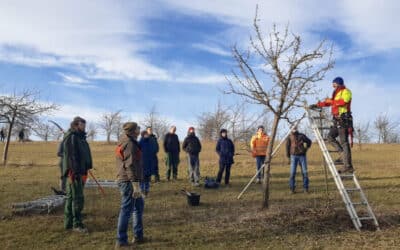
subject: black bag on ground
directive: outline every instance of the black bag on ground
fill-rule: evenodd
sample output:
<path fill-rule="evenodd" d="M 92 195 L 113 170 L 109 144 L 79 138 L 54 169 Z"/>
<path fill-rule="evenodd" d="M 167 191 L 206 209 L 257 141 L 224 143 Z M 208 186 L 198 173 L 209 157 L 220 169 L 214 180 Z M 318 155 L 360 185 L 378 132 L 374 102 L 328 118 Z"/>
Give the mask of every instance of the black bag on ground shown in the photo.
<path fill-rule="evenodd" d="M 213 178 L 206 177 L 205 180 L 204 187 L 210 189 L 215 189 L 219 187 L 219 183 Z"/>

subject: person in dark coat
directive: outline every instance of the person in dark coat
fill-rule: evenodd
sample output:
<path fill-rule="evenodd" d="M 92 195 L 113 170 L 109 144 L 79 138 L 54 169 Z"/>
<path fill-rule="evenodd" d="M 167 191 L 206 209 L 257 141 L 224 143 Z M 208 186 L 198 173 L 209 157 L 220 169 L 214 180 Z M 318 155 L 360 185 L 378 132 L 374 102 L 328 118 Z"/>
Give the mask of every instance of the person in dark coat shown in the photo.
<path fill-rule="evenodd" d="M 151 171 L 151 175 L 155 176 L 154 177 L 154 181 L 159 183 L 160 179 L 158 163 L 158 159 L 157 154 L 159 151 L 158 137 L 154 134 L 153 133 L 152 127 L 147 127 L 147 129 L 146 129 L 149 135 L 149 136 L 153 143 L 156 150 L 154 154 L 153 155 L 154 160 L 152 166 Z"/>
<path fill-rule="evenodd" d="M 143 131 L 141 134 L 141 138 L 139 144 L 140 147 L 142 152 L 142 157 L 143 173 L 144 179 L 142 183 L 141 181 L 141 188 L 145 195 L 149 195 L 148 194 L 150 190 L 150 182 L 152 171 L 152 169 L 154 165 L 154 154 L 156 154 L 157 150 L 157 149 L 152 139 L 149 135 L 147 131 Z"/>
<path fill-rule="evenodd" d="M 229 185 L 231 167 L 234 162 L 233 158 L 235 153 L 235 148 L 234 144 L 231 139 L 228 138 L 226 129 L 222 129 L 220 132 L 220 138 L 217 143 L 216 147 L 216 151 L 219 156 L 219 169 L 216 181 L 219 183 L 221 182 L 222 176 L 225 170 L 225 185 Z"/>
<path fill-rule="evenodd" d="M 177 127 L 173 126 L 170 128 L 170 132 L 166 134 L 164 140 L 164 144 L 163 144 L 166 155 L 166 160 L 165 162 L 167 167 L 167 171 L 166 176 L 168 181 L 170 180 L 171 172 L 172 172 L 174 181 L 175 180 L 177 180 L 178 174 L 178 166 L 179 162 L 180 144 L 178 136 L 176 134 L 176 128 Z"/>
<path fill-rule="evenodd" d="M 3 142 L 4 142 L 5 138 L 5 132 L 3 127 L 0 131 L 0 141 Z"/>
<path fill-rule="evenodd" d="M 294 128 L 288 138 L 286 144 L 286 153 L 288 158 L 290 158 L 291 165 L 290 172 L 289 186 L 292 194 L 295 193 L 296 186 L 295 181 L 297 165 L 300 164 L 302 170 L 303 180 L 303 188 L 304 192 L 308 192 L 309 184 L 308 172 L 307 167 L 307 161 L 306 154 L 312 143 L 310 139 L 305 135 L 297 131 L 297 128 Z"/>
<path fill-rule="evenodd" d="M 21 129 L 18 135 L 19 141 L 19 142 L 23 142 L 24 140 L 25 135 L 24 130 L 25 129 Z"/>
<path fill-rule="evenodd" d="M 182 145 L 183 150 L 187 153 L 188 157 L 188 161 L 189 177 L 191 183 L 195 186 L 199 186 L 200 176 L 199 155 L 201 151 L 201 145 L 200 141 L 196 135 L 195 134 L 195 130 L 192 126 L 188 130 L 188 134 L 184 141 Z"/>

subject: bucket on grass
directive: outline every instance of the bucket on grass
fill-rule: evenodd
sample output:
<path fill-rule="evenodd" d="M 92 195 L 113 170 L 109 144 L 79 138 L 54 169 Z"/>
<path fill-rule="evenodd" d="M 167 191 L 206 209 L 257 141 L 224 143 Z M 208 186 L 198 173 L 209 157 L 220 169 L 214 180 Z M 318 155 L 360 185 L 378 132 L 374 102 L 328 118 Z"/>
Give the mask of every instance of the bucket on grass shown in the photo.
<path fill-rule="evenodd" d="M 195 193 L 193 192 L 189 192 L 183 189 L 181 190 L 187 197 L 187 201 L 190 206 L 198 206 L 200 202 L 200 194 Z"/>

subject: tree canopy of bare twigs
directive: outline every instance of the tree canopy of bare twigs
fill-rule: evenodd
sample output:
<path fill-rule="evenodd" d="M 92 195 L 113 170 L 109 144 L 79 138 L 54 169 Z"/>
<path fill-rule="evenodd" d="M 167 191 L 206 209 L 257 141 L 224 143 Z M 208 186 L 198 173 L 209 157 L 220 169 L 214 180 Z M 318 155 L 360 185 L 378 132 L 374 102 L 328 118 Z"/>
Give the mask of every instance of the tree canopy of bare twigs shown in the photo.
<path fill-rule="evenodd" d="M 35 120 L 42 114 L 57 109 L 57 106 L 54 104 L 49 104 L 43 103 L 39 101 L 39 93 L 30 90 L 26 90 L 19 94 L 15 93 L 11 95 L 6 95 L 0 96 L 0 122 L 8 125 L 7 141 L 4 148 L 3 157 L 2 161 L 5 166 L 7 159 L 10 139 L 15 125 L 19 125 L 22 127 L 28 125 L 33 124 Z"/>
<path fill-rule="evenodd" d="M 158 137 L 162 139 L 168 133 L 170 125 L 170 122 L 165 118 L 161 117 L 157 111 L 156 106 L 152 106 L 150 110 L 140 123 L 144 125 L 146 127 L 151 127 L 152 129 L 154 134 Z"/>
<path fill-rule="evenodd" d="M 363 123 L 359 122 L 354 124 L 355 138 L 356 138 L 360 151 L 362 148 L 362 144 L 365 143 L 369 142 L 371 138 L 370 129 L 370 124 L 369 122 Z"/>
<path fill-rule="evenodd" d="M 101 119 L 99 123 L 99 127 L 103 130 L 106 136 L 107 143 L 110 143 L 112 135 L 115 134 L 117 141 L 121 131 L 122 121 L 122 116 L 121 114 L 122 110 L 117 110 L 119 111 L 110 112 L 102 114 Z"/>
<path fill-rule="evenodd" d="M 289 24 L 283 31 L 279 31 L 278 27 L 274 24 L 268 37 L 265 37 L 260 27 L 257 10 L 253 23 L 255 36 L 250 37 L 250 44 L 249 49 L 242 51 L 236 46 L 233 47 L 232 52 L 237 65 L 236 69 L 232 70 L 232 77 L 227 77 L 228 81 L 228 89 L 225 93 L 234 94 L 246 98 L 249 102 L 262 105 L 272 113 L 273 119 L 270 137 L 270 143 L 267 150 L 266 171 L 263 184 L 263 207 L 268 208 L 269 204 L 271 157 L 272 151 L 276 137 L 279 123 L 282 119 L 290 120 L 293 111 L 304 106 L 305 99 L 309 96 L 315 94 L 316 83 L 324 79 L 326 72 L 332 68 L 334 64 L 332 57 L 332 46 L 327 45 L 323 39 L 314 49 L 308 50 L 304 49 L 303 41 L 300 35 L 293 34 L 289 30 Z"/>
<path fill-rule="evenodd" d="M 396 143 L 400 141 L 398 134 L 399 123 L 395 121 L 391 120 L 387 114 L 381 114 L 376 117 L 376 118 L 374 122 L 374 126 L 377 132 L 378 138 L 378 143 Z"/>

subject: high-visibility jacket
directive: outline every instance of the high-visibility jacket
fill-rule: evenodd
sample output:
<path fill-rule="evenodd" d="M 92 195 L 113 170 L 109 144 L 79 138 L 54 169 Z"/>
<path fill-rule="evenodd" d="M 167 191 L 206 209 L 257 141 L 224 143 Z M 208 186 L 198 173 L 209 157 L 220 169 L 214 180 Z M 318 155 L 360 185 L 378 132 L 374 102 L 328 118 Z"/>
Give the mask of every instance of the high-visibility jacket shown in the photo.
<path fill-rule="evenodd" d="M 265 156 L 269 142 L 270 138 L 264 133 L 258 133 L 252 137 L 250 144 L 254 156 Z"/>
<path fill-rule="evenodd" d="M 331 111 L 333 115 L 333 116 L 338 117 L 345 113 L 351 112 L 351 107 L 352 95 L 351 91 L 344 86 L 341 86 L 336 89 L 333 93 L 331 98 L 327 98 L 325 101 L 317 103 L 317 106 L 322 107 L 326 107 L 331 106 Z"/>

